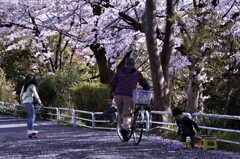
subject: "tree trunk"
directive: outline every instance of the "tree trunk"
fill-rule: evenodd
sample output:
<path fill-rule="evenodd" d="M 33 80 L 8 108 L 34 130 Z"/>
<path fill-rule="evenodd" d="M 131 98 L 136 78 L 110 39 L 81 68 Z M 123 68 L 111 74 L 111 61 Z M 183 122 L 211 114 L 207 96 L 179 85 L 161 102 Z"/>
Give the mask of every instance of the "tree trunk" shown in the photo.
<path fill-rule="evenodd" d="M 111 63 L 107 61 L 106 56 L 105 57 L 106 52 L 104 48 L 101 47 L 99 43 L 97 43 L 97 35 L 98 33 L 96 31 L 95 38 L 95 42 L 93 42 L 90 46 L 90 48 L 93 52 L 95 56 L 97 63 L 99 71 L 100 81 L 102 83 L 108 84 L 112 78 L 114 73 L 110 68 L 111 68 Z M 102 11 L 102 6 L 95 4 L 92 5 L 93 10 L 93 14 L 98 16 L 101 15 Z M 98 25 L 97 26 L 98 21 L 97 20 L 95 23 L 96 28 Z M 106 5 L 110 4 L 109 3 L 109 1 L 106 1 Z"/>
<path fill-rule="evenodd" d="M 76 51 L 76 49 L 74 47 L 72 50 L 71 48 L 71 52 L 70 63 L 69 61 L 70 66 L 72 66 L 73 60 L 73 56 L 75 55 Z"/>
<path fill-rule="evenodd" d="M 60 61 L 59 61 L 60 70 L 63 70 L 64 68 L 65 61 L 64 61 L 64 54 L 67 47 L 68 47 L 68 44 L 69 44 L 69 40 L 66 41 L 62 50 L 61 50 L 61 52 L 60 52 Z M 72 57 L 71 57 L 72 58 Z M 71 59 L 72 60 L 72 59 Z"/>
<path fill-rule="evenodd" d="M 207 59 L 206 55 L 205 57 L 202 58 L 200 57 L 191 60 L 192 65 L 189 68 L 189 77 L 188 94 L 188 100 L 185 112 L 186 111 L 190 113 L 199 112 L 203 110 L 202 104 L 203 103 L 200 103 L 204 101 L 200 100 L 201 94 L 203 90 L 202 89 L 202 83 L 200 80 L 201 73 L 202 73 L 204 69 L 204 65 Z M 200 60 L 202 61 L 199 61 Z"/>
<path fill-rule="evenodd" d="M 173 42 L 174 24 L 174 20 L 170 18 L 172 18 L 174 14 L 174 0 L 167 0 L 167 12 L 166 23 L 164 40 L 163 47 L 161 54 L 161 59 L 164 77 L 165 80 L 163 92 L 163 106 L 165 111 L 171 111 L 171 100 L 170 91 L 169 72 L 169 63 L 173 48 L 174 42 Z"/>
<path fill-rule="evenodd" d="M 111 68 L 110 62 L 108 62 L 105 56 L 106 53 L 104 48 L 101 48 L 100 44 L 91 44 L 90 47 L 94 54 L 96 58 L 97 63 L 99 71 L 100 78 L 100 82 L 103 83 L 107 84 L 111 82 L 110 81 L 113 76 L 113 71 L 109 68 Z"/>
<path fill-rule="evenodd" d="M 188 94 L 188 98 L 187 105 L 185 111 L 191 113 L 192 113 L 196 112 L 197 104 L 198 106 L 199 92 L 199 88 L 198 75 L 196 72 L 195 64 L 193 63 L 189 70 L 190 70 L 189 77 Z"/>
<path fill-rule="evenodd" d="M 156 1 L 154 0 L 147 0 L 145 14 L 143 18 L 143 23 L 145 34 L 146 34 L 147 48 L 149 55 L 151 73 L 153 85 L 154 99 L 154 104 L 155 110 L 164 110 L 163 101 L 164 88 L 166 81 L 165 83 L 161 62 L 161 58 L 157 47 L 156 26 Z"/>
<path fill-rule="evenodd" d="M 58 70 L 60 58 L 61 45 L 62 41 L 62 33 L 59 33 L 58 42 L 56 47 L 55 58 L 54 66 L 55 70 Z"/>
<path fill-rule="evenodd" d="M 227 79 L 226 86 L 227 84 L 226 93 L 226 103 L 224 107 L 224 112 L 222 113 L 227 114 L 228 114 L 230 106 L 230 104 L 229 106 L 231 98 L 232 92 L 232 73 L 231 73 L 234 67 L 229 63 L 228 66 L 227 75 Z M 232 43 L 230 43 L 230 51 L 229 49 L 230 54 L 228 62 L 229 61 L 231 61 L 231 57 L 232 57 L 234 53 Z"/>
<path fill-rule="evenodd" d="M 144 28 L 146 36 L 147 44 L 147 48 L 149 53 L 150 65 L 152 76 L 153 83 L 154 99 L 155 110 L 169 111 L 171 110 L 170 99 L 170 92 L 168 79 L 168 74 L 169 62 L 173 46 L 173 23 L 170 19 L 174 13 L 174 9 L 173 0 L 168 0 L 167 3 L 167 15 L 165 31 L 164 43 L 161 56 L 160 56 L 157 48 L 156 19 L 156 1 L 154 0 L 147 0 L 146 5 L 146 9 L 143 21 Z"/>

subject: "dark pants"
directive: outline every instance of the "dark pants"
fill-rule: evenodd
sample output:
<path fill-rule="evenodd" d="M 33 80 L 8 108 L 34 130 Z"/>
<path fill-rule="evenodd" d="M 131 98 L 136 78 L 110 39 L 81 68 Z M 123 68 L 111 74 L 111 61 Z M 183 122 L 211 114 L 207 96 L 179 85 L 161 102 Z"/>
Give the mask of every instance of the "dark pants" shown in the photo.
<path fill-rule="evenodd" d="M 114 107 L 110 107 L 106 109 L 105 109 L 103 113 L 103 116 L 111 121 L 113 121 L 113 117 L 115 113 L 116 111 L 117 113 L 117 109 Z"/>
<path fill-rule="evenodd" d="M 195 142 L 195 138 L 197 138 L 193 135 L 194 136 L 189 136 L 191 140 L 191 147 L 194 148 Z M 187 136 L 181 135 L 180 143 L 181 142 L 186 142 L 186 140 Z"/>

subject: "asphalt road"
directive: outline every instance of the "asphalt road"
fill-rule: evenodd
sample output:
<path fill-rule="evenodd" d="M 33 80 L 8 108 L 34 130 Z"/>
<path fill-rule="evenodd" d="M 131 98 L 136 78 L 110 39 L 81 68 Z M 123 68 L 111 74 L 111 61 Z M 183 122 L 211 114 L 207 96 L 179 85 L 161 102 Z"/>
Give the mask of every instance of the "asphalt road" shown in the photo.
<path fill-rule="evenodd" d="M 75 128 L 67 126 L 59 125 L 44 121 L 37 121 L 34 128 L 39 131 L 39 139 L 35 140 L 32 140 L 27 137 L 26 130 L 26 119 L 15 118 L 8 116 L 0 116 L 0 159 L 20 159 L 24 158 L 31 159 L 94 159 L 131 159 L 135 158 L 152 159 L 235 159 L 240 158 L 240 154 L 236 153 L 216 150 L 186 149 L 172 151 L 169 147 L 172 141 L 155 135 L 144 135 L 142 141 L 139 145 L 135 146 L 132 139 L 128 142 L 121 142 L 115 131 L 103 131 L 84 128 Z"/>

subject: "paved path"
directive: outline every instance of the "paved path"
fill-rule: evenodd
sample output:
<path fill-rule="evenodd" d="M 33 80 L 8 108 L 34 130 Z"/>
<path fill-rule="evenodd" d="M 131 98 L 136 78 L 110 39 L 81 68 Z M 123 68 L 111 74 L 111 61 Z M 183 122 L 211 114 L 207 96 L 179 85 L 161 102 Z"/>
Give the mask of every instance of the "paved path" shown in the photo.
<path fill-rule="evenodd" d="M 35 129 L 39 131 L 39 140 L 31 140 L 27 138 L 26 131 L 26 120 L 7 116 L 0 116 L 0 159 L 20 159 L 24 158 L 33 159 L 82 159 L 131 159 L 135 158 L 152 159 L 219 159 L 240 159 L 240 154 L 236 153 L 210 150 L 205 151 L 198 149 L 188 149 L 173 151 L 169 150 L 170 140 L 161 138 L 161 137 L 152 135 L 144 136 L 142 142 L 137 146 L 135 146 L 132 140 L 126 143 L 120 141 L 115 131 L 102 131 L 83 128 L 76 128 L 53 124 L 48 122 L 36 121 Z"/>

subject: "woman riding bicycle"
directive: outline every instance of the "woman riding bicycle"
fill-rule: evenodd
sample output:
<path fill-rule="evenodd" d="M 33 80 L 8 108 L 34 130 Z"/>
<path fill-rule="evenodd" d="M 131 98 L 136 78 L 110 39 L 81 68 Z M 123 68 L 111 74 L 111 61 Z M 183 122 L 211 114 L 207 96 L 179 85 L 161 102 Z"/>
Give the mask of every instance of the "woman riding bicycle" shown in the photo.
<path fill-rule="evenodd" d="M 125 67 L 118 70 L 114 76 L 111 81 L 112 91 L 114 92 L 114 96 L 118 111 L 118 121 L 116 121 L 120 124 L 121 128 L 121 132 L 124 140 L 127 141 L 128 139 L 128 135 L 130 130 L 131 122 L 131 116 L 132 96 L 132 91 L 136 89 L 138 83 L 142 86 L 144 90 L 149 90 L 150 86 L 147 81 L 143 76 L 140 71 L 138 71 L 135 67 L 135 62 L 133 58 L 130 57 L 125 60 Z"/>

